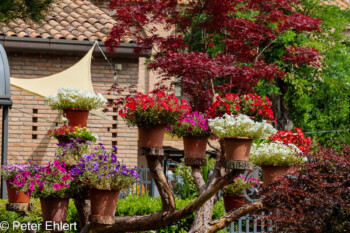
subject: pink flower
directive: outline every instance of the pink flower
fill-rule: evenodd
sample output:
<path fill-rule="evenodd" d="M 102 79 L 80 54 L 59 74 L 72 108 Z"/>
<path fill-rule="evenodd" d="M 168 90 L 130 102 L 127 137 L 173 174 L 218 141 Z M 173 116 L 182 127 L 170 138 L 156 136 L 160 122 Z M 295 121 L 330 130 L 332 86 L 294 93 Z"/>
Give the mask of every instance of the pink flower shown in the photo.
<path fill-rule="evenodd" d="M 60 183 L 59 186 L 59 188 L 64 188 L 65 186 L 65 184 L 64 183 Z"/>
<path fill-rule="evenodd" d="M 59 183 L 58 185 L 57 183 L 53 185 L 53 188 L 56 190 L 60 189 Z"/>
<path fill-rule="evenodd" d="M 63 181 L 68 181 L 66 180 L 70 179 L 70 175 L 66 174 L 68 175 L 66 175 L 61 178 Z"/>

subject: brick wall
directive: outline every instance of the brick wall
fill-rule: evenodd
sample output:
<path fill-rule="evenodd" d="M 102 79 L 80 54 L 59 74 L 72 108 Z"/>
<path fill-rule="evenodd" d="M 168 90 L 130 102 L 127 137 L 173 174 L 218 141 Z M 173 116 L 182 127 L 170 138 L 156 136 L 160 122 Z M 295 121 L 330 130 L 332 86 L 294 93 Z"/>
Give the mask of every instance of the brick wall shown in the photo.
<path fill-rule="evenodd" d="M 9 115 L 9 152 L 8 154 L 9 162 L 22 163 L 29 160 L 44 163 L 52 159 L 56 148 L 56 140 L 47 136 L 47 130 L 55 128 L 60 117 L 58 111 L 50 110 L 44 103 L 43 99 L 11 86 L 13 105 Z M 103 142 L 109 149 L 112 144 L 118 146 L 118 158 L 131 165 L 137 163 L 137 130 L 134 128 L 128 128 L 124 122 L 117 114 L 117 109 L 109 108 L 109 112 L 105 113 L 112 119 L 108 120 L 89 114 L 88 128 L 94 132 L 99 136 L 99 141 Z M 10 67 L 11 76 L 21 78 L 35 78 L 47 76 L 64 70 L 73 65 L 82 58 L 84 54 L 52 54 L 20 53 L 8 52 L 8 56 Z M 107 89 L 114 83 L 113 74 L 105 60 L 97 54 L 94 54 L 91 67 L 93 84 L 95 92 L 103 94 L 108 99 L 116 98 L 116 96 L 107 96 Z M 121 85 L 134 84 L 138 83 L 139 62 L 137 58 L 133 59 L 117 58 L 111 58 L 112 64 L 117 63 L 121 63 L 123 67 L 123 71 L 119 71 L 118 82 Z"/>

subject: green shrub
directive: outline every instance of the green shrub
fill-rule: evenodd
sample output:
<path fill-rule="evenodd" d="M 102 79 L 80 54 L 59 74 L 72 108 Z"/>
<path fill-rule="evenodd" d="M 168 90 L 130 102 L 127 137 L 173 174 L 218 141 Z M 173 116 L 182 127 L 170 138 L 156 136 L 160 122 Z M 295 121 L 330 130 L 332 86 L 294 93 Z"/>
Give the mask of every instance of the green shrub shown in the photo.
<path fill-rule="evenodd" d="M 131 195 L 123 199 L 118 200 L 116 215 L 121 216 L 141 215 L 145 215 L 153 213 L 161 210 L 161 201 L 160 197 L 155 198 L 145 195 L 139 197 L 135 195 Z M 172 233 L 187 232 L 191 227 L 196 213 L 192 213 L 189 217 L 183 219 L 171 225 L 162 228 L 157 230 L 156 232 L 163 233 Z M 224 210 L 223 201 L 222 199 L 215 204 L 213 214 L 213 219 L 216 219 L 224 215 Z M 177 209 L 181 209 L 193 201 L 195 199 L 182 199 L 176 198 L 175 200 Z"/>

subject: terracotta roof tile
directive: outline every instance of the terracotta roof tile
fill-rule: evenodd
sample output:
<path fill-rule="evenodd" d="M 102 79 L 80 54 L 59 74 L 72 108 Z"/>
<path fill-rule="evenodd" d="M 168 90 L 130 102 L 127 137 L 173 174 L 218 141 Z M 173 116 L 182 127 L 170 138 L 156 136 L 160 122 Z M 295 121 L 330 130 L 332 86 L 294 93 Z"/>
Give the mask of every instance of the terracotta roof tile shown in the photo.
<path fill-rule="evenodd" d="M 55 0 L 50 6 L 47 14 L 40 23 L 34 23 L 30 21 L 24 22 L 21 20 L 15 20 L 0 28 L 0 35 L 37 38 L 49 38 L 73 40 L 105 40 L 107 37 L 110 30 L 117 23 L 113 18 L 87 0 Z"/>

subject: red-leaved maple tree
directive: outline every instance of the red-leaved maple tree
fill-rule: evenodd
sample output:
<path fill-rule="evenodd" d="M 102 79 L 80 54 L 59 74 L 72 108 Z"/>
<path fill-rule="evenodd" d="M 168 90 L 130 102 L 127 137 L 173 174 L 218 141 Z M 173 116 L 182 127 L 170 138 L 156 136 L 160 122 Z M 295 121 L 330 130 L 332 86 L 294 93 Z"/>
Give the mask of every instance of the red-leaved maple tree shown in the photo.
<path fill-rule="evenodd" d="M 110 3 L 110 8 L 115 11 L 115 16 L 118 23 L 114 26 L 105 44 L 112 52 L 126 38 L 133 38 L 137 46 L 136 53 L 153 51 L 153 59 L 148 64 L 148 68 L 156 71 L 164 78 L 176 78 L 181 85 L 183 94 L 189 99 L 194 109 L 205 112 L 213 101 L 215 93 L 243 93 L 254 92 L 254 88 L 260 80 L 266 80 L 272 83 L 275 79 L 283 78 L 284 73 L 277 64 L 271 62 L 263 55 L 285 31 L 307 32 L 320 31 L 321 20 L 304 15 L 296 10 L 301 7 L 294 7 L 301 2 L 297 0 L 251 0 L 247 1 L 239 0 L 223 0 L 219 1 L 205 0 L 182 1 L 176 0 L 115 0 Z M 319 57 L 318 51 L 308 47 L 299 48 L 292 46 L 287 48 L 282 59 L 291 63 L 315 65 Z"/>

